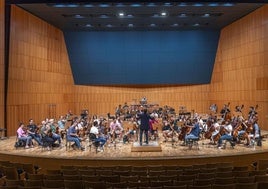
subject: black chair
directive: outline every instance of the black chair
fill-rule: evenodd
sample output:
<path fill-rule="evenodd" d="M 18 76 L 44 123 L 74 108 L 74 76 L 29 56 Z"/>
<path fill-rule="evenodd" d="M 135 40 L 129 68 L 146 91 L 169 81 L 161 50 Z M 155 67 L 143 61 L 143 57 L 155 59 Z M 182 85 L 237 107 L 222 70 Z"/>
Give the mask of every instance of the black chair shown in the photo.
<path fill-rule="evenodd" d="M 89 135 L 89 143 L 90 151 L 92 146 L 95 147 L 96 153 L 98 152 L 98 148 L 100 147 L 100 141 L 95 140 L 97 139 L 97 138 L 95 134 L 91 133 Z"/>

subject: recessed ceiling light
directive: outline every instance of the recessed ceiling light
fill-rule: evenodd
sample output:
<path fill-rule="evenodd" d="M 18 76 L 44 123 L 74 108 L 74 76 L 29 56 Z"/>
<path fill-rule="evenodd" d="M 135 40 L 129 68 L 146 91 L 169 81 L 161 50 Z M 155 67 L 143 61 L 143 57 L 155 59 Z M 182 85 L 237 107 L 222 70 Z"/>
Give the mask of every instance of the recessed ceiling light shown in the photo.
<path fill-rule="evenodd" d="M 122 13 L 121 11 L 118 15 L 121 17 L 125 16 L 124 15 L 123 11 Z"/>
<path fill-rule="evenodd" d="M 211 15 L 208 13 L 206 13 L 202 16 L 205 17 L 209 17 Z"/>
<path fill-rule="evenodd" d="M 161 16 L 167 16 L 167 13 L 165 12 L 161 12 Z"/>
<path fill-rule="evenodd" d="M 153 23 L 148 26 L 152 27 L 155 27 L 157 25 Z"/>
<path fill-rule="evenodd" d="M 98 5 L 100 6 L 99 7 L 105 8 L 110 7 L 110 5 L 106 3 L 102 3 Z"/>
<path fill-rule="evenodd" d="M 200 6 L 204 6 L 204 4 L 200 3 L 194 3 L 193 6 L 200 7 Z"/>
<path fill-rule="evenodd" d="M 139 3 L 134 3 L 129 6 L 134 7 L 141 7 L 143 5 Z"/>
<path fill-rule="evenodd" d="M 134 24 L 130 23 L 129 25 L 128 23 L 128 27 L 134 27 Z"/>

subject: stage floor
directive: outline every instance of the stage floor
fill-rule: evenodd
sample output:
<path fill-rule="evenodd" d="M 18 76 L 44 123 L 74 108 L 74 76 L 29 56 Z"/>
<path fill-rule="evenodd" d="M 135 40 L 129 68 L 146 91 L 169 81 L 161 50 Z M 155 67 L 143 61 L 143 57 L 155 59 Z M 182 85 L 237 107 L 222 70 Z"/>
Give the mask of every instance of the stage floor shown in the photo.
<path fill-rule="evenodd" d="M 139 147 L 132 142 L 124 144 L 121 142 L 117 142 L 116 145 L 112 144 L 107 144 L 105 147 L 103 152 L 96 153 L 94 147 L 90 148 L 88 145 L 88 141 L 82 142 L 86 149 L 85 151 L 75 150 L 71 148 L 66 148 L 64 139 L 62 143 L 62 147 L 57 147 L 50 151 L 46 149 L 42 149 L 42 147 L 37 146 L 33 147 L 35 148 L 25 149 L 21 147 L 16 149 L 14 146 L 16 137 L 11 137 L 4 140 L 0 140 L 0 154 L 7 154 L 11 155 L 48 158 L 61 159 L 70 159 L 105 160 L 129 160 L 144 159 L 142 160 L 151 159 L 174 159 L 197 158 L 219 157 L 224 156 L 230 156 L 268 152 L 268 140 L 265 136 L 262 141 L 262 146 L 248 147 L 244 146 L 244 144 L 238 144 L 232 149 L 228 142 L 226 149 L 219 149 L 214 145 L 209 144 L 209 140 L 203 139 L 199 141 L 199 149 L 194 145 L 191 149 L 187 146 L 182 146 L 182 141 L 178 141 L 172 142 L 171 140 L 164 143 L 162 137 L 156 142 L 162 150 L 156 151 L 150 151 L 142 150 L 132 151 L 133 146 L 137 148 Z M 263 131 L 264 136 L 267 132 Z"/>

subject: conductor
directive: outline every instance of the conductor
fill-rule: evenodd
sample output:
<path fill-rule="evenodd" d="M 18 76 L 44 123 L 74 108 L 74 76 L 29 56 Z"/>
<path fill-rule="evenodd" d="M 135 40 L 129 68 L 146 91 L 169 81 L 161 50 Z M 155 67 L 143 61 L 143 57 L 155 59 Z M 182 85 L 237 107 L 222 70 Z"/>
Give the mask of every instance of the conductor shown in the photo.
<path fill-rule="evenodd" d="M 147 114 L 147 109 L 144 109 L 143 112 L 144 113 L 138 114 L 138 119 L 140 119 L 140 144 L 142 147 L 142 143 L 143 133 L 145 133 L 146 141 L 145 139 L 147 145 L 148 143 L 148 136 L 149 126 L 150 128 L 149 124 L 149 121 L 151 118 L 149 114 Z"/>

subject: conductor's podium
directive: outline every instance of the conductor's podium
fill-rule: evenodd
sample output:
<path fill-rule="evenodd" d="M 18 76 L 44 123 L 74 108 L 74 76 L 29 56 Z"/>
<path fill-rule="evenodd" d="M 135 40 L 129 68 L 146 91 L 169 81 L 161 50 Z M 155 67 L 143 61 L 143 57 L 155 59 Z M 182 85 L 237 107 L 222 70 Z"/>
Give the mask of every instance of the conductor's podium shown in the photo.
<path fill-rule="evenodd" d="M 134 142 L 131 148 L 131 152 L 161 152 L 162 150 L 161 146 L 159 145 L 158 141 L 149 141 L 149 144 L 144 143 L 143 142 L 142 147 L 139 142 Z"/>

